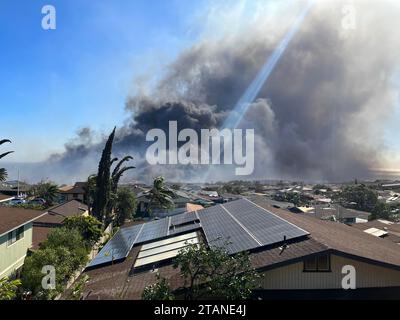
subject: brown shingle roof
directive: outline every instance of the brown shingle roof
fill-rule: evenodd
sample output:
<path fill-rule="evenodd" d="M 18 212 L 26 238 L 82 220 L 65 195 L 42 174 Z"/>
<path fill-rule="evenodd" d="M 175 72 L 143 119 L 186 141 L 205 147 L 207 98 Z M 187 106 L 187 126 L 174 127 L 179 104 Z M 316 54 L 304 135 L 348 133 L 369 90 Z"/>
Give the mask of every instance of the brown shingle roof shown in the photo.
<path fill-rule="evenodd" d="M 86 182 L 76 182 L 74 186 L 67 186 L 59 188 L 59 192 L 61 193 L 72 194 L 70 193 L 82 194 L 86 193 L 85 188 L 87 184 Z"/>
<path fill-rule="evenodd" d="M 13 198 L 13 196 L 1 194 L 0 192 L 0 201 L 9 199 Z"/>
<path fill-rule="evenodd" d="M 10 207 L 6 207 L 0 206 L 0 236 L 8 232 L 37 218 L 44 214 L 42 211 L 32 210 L 27 209 Z"/>
<path fill-rule="evenodd" d="M 278 246 L 269 249 L 265 249 L 258 252 L 254 252 L 250 254 L 250 260 L 254 268 L 258 269 L 262 269 L 275 266 L 282 263 L 301 258 L 307 256 L 324 252 L 328 250 L 328 247 L 310 238 L 297 242 L 290 242 L 287 247 L 283 250 Z"/>
<path fill-rule="evenodd" d="M 61 224 L 66 217 L 70 217 L 76 215 L 81 215 L 87 210 L 88 210 L 87 206 L 76 200 L 72 200 L 63 204 L 50 208 L 44 216 L 40 218 L 35 221 L 36 223 Z"/>
<path fill-rule="evenodd" d="M 54 230 L 53 228 L 47 227 L 33 226 L 32 245 L 32 249 L 34 250 L 38 249 L 41 243 L 45 241 L 52 230 Z"/>
<path fill-rule="evenodd" d="M 292 213 L 288 211 L 268 206 L 262 197 L 251 197 L 251 201 L 267 209 L 299 227 L 308 231 L 311 238 L 329 248 L 346 254 L 363 258 L 375 261 L 379 263 L 390 265 L 394 267 L 400 268 L 400 249 L 399 245 L 387 240 L 374 237 L 359 230 L 338 222 L 325 221 L 302 215 Z"/>

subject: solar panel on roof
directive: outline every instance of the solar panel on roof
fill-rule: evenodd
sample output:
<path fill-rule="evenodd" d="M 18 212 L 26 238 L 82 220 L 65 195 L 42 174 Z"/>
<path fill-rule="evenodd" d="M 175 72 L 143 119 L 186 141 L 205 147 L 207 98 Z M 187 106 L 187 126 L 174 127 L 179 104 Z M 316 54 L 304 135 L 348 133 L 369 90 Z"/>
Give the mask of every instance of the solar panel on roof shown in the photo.
<path fill-rule="evenodd" d="M 282 241 L 283 241 L 284 237 L 288 240 L 309 234 L 305 230 L 301 229 L 276 215 L 267 210 L 266 210 L 247 200 L 243 199 L 225 204 L 222 206 L 250 233 L 263 245 L 268 245 Z"/>
<path fill-rule="evenodd" d="M 129 253 L 135 241 L 137 236 L 140 232 L 142 228 L 142 225 L 136 225 L 131 227 L 120 229 L 105 245 L 97 255 L 90 263 L 87 267 L 92 267 L 106 263 L 119 260 L 125 258 Z"/>
<path fill-rule="evenodd" d="M 136 243 L 141 243 L 165 237 L 168 235 L 168 227 L 169 219 L 165 218 L 166 219 L 157 220 L 146 223 L 145 223 L 142 231 L 139 236 Z"/>
<path fill-rule="evenodd" d="M 200 223 L 190 223 L 192 224 L 187 224 L 182 226 L 174 227 L 169 229 L 169 235 L 179 234 L 182 233 L 195 230 L 202 228 L 201 227 Z"/>
<path fill-rule="evenodd" d="M 251 249 L 259 246 L 256 240 L 249 235 L 220 205 L 198 211 L 198 215 L 200 219 L 203 230 L 210 246 L 221 247 L 225 247 L 231 254 Z"/>
<path fill-rule="evenodd" d="M 174 225 L 178 225 L 187 223 L 192 222 L 198 219 L 194 211 L 189 213 L 185 213 L 177 215 L 171 217 L 171 226 Z"/>
<path fill-rule="evenodd" d="M 198 211 L 198 215 L 200 219 L 203 230 L 210 245 L 218 247 L 225 246 L 230 254 L 280 242 L 284 240 L 285 235 L 287 240 L 307 235 L 307 231 L 303 230 L 283 219 L 245 199 L 241 199 L 232 202 Z M 225 245 L 227 240 L 232 243 Z"/>

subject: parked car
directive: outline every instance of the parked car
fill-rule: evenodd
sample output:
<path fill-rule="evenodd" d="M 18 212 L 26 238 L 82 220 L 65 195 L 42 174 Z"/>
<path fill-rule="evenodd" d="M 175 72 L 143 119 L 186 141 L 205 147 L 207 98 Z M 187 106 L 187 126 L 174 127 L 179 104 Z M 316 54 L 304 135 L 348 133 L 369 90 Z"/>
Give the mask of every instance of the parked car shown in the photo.
<path fill-rule="evenodd" d="M 10 205 L 15 205 L 24 204 L 26 201 L 24 199 L 20 198 L 15 198 L 11 200 L 10 201 Z"/>
<path fill-rule="evenodd" d="M 28 202 L 31 204 L 34 205 L 45 205 L 46 203 L 46 201 L 42 198 L 36 198 Z"/>

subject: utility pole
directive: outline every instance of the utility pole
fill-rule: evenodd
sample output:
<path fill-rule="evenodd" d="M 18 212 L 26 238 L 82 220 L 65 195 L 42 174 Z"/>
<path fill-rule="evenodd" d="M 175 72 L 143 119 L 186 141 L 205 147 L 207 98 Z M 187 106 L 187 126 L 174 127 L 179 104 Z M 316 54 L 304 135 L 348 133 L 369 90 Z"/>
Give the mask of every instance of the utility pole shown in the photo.
<path fill-rule="evenodd" d="M 20 195 L 19 188 L 20 172 L 18 168 L 17 183 L 17 197 L 19 198 Z"/>

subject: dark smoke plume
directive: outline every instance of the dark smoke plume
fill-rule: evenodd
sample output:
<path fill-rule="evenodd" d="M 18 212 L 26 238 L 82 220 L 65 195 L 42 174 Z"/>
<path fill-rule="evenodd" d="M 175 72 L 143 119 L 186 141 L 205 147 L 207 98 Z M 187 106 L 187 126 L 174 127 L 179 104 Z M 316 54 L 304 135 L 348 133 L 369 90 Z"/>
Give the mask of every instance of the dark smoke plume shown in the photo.
<path fill-rule="evenodd" d="M 400 42 L 398 17 L 400 10 L 396 2 L 382 1 L 353 1 L 357 19 L 355 29 L 347 30 L 343 25 L 343 6 L 348 2 L 334 1 L 321 1 L 316 4 L 282 57 L 241 123 L 241 128 L 254 128 L 256 133 L 255 172 L 251 178 L 283 178 L 339 181 L 361 177 L 366 178 L 373 177 L 372 169 L 384 166 L 383 128 L 394 107 L 395 92 L 391 82 L 398 58 L 398 50 Z M 263 65 L 291 23 L 282 16 L 274 22 L 259 19 L 249 24 L 237 34 L 217 39 L 203 39 L 197 44 L 183 52 L 167 69 L 166 74 L 148 94 L 137 94 L 127 98 L 126 109 L 130 114 L 128 121 L 118 129 L 114 148 L 115 154 L 134 154 L 137 169 L 131 172 L 131 178 L 148 181 L 158 174 L 166 175 L 167 179 L 188 181 L 202 176 L 208 168 L 204 166 L 193 167 L 183 166 L 149 166 L 144 159 L 146 146 L 145 137 L 147 131 L 154 128 L 168 129 L 168 121 L 178 121 L 178 129 L 192 128 L 198 131 L 203 128 L 219 128 L 231 110 Z M 66 151 L 62 154 L 52 156 L 45 165 L 47 173 L 51 176 L 58 175 L 58 180 L 85 177 L 95 171 L 102 145 L 91 141 L 91 131 L 86 129 L 79 133 L 83 143 L 75 142 L 66 145 Z M 213 180 L 243 178 L 233 176 L 233 170 L 215 166 L 213 170 Z"/>

